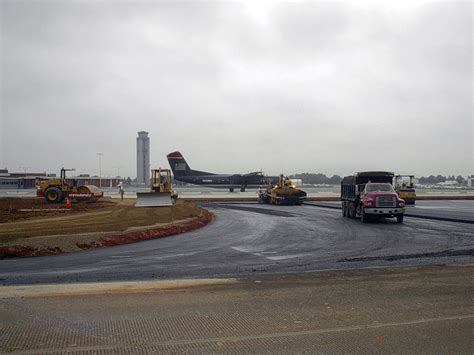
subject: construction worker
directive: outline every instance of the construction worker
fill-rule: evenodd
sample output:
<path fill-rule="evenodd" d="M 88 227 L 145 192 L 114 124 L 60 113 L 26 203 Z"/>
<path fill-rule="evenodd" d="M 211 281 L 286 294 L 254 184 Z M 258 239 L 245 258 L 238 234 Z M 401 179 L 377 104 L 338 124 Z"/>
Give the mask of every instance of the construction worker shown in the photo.
<path fill-rule="evenodd" d="M 119 192 L 121 197 L 121 200 L 123 200 L 124 193 L 124 189 L 123 182 L 120 182 L 118 185 Z"/>

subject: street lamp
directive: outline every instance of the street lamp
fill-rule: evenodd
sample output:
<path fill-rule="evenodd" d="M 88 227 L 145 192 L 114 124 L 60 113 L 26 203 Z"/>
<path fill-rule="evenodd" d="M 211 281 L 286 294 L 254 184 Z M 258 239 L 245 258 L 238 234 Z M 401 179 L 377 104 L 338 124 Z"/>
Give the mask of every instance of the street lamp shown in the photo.
<path fill-rule="evenodd" d="M 103 153 L 95 153 L 98 155 L 99 171 L 99 189 L 101 186 L 101 158 L 103 155 Z"/>

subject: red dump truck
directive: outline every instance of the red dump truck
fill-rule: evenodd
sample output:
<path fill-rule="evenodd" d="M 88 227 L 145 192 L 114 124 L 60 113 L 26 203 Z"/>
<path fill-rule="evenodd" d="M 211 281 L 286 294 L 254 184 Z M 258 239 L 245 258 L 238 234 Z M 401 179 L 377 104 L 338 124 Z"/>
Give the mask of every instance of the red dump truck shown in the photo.
<path fill-rule="evenodd" d="M 390 172 L 375 171 L 369 172 L 359 172 L 344 178 L 341 183 L 341 193 L 342 213 L 344 217 L 353 218 L 360 217 L 362 222 L 366 223 L 370 217 L 395 217 L 398 223 L 402 223 L 404 218 L 405 208 L 405 201 L 399 198 L 392 185 L 394 174 Z"/>

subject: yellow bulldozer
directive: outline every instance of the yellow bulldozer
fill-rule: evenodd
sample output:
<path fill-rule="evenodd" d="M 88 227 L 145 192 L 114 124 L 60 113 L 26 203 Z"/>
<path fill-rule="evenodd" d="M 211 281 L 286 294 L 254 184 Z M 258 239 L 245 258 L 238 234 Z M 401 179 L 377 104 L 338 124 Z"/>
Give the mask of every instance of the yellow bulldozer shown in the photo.
<path fill-rule="evenodd" d="M 137 199 L 135 207 L 156 207 L 171 206 L 175 204 L 177 199 L 177 194 L 173 190 L 173 181 L 170 169 L 151 169 L 150 188 L 150 192 L 137 192 Z"/>
<path fill-rule="evenodd" d="M 60 174 L 60 178 L 47 179 L 39 181 L 37 188 L 37 196 L 45 199 L 47 203 L 61 203 L 67 198 L 72 200 L 94 202 L 103 197 L 103 193 L 95 185 L 89 185 L 77 186 L 77 180 L 73 180 L 72 184 L 68 183 L 66 179 L 66 171 L 73 171 L 76 169 L 68 169 L 62 168 Z"/>
<path fill-rule="evenodd" d="M 259 191 L 258 202 L 261 203 L 268 203 L 278 205 L 299 205 L 303 204 L 307 196 L 306 192 L 302 190 L 298 189 L 294 187 L 291 180 L 283 175 L 280 174 L 278 184 L 272 187 L 271 181 L 268 182 L 268 186 L 266 188 Z"/>

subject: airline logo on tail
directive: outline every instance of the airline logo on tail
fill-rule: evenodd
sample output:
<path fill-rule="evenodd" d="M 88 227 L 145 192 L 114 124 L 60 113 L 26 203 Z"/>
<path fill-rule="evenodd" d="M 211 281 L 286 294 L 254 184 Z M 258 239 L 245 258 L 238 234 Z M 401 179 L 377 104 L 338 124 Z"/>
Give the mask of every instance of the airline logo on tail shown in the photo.
<path fill-rule="evenodd" d="M 168 159 L 183 159 L 183 157 L 179 151 L 177 151 L 175 152 L 169 153 L 167 156 Z"/>
<path fill-rule="evenodd" d="M 176 152 L 168 153 L 167 158 L 174 175 L 177 176 L 189 175 L 191 171 L 184 158 L 180 152 L 178 151 L 174 151 Z"/>

